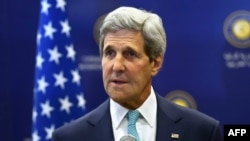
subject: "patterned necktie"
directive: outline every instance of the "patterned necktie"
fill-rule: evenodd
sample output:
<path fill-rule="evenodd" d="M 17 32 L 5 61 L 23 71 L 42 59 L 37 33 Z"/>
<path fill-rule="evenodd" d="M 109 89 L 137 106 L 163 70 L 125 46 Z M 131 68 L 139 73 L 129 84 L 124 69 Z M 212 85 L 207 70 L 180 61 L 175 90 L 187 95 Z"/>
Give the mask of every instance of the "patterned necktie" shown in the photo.
<path fill-rule="evenodd" d="M 135 110 L 130 110 L 128 113 L 128 134 L 133 136 L 136 140 L 136 141 L 140 141 L 139 138 L 139 136 L 136 129 L 136 122 L 140 114 L 139 111 Z"/>

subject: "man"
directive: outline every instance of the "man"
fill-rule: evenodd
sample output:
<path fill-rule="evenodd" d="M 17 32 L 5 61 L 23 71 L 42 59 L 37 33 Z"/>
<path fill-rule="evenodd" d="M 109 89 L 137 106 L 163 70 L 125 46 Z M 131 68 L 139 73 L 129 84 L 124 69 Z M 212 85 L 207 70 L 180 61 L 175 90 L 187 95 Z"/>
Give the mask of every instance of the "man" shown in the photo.
<path fill-rule="evenodd" d="M 220 127 L 218 121 L 206 115 L 194 110 L 178 106 L 166 100 L 155 92 L 152 85 L 152 78 L 157 75 L 161 68 L 166 48 L 166 37 L 161 18 L 157 15 L 146 11 L 130 7 L 119 7 L 106 16 L 100 29 L 100 52 L 102 60 L 103 76 L 103 81 L 105 90 L 110 98 L 94 110 L 82 117 L 56 130 L 53 134 L 53 141 L 98 141 L 102 140 L 107 141 L 131 140 L 142 141 L 168 141 L 172 140 L 187 141 L 221 141 L 220 134 Z M 138 115 L 138 118 L 134 119 L 135 123 L 132 123 L 132 115 Z"/>

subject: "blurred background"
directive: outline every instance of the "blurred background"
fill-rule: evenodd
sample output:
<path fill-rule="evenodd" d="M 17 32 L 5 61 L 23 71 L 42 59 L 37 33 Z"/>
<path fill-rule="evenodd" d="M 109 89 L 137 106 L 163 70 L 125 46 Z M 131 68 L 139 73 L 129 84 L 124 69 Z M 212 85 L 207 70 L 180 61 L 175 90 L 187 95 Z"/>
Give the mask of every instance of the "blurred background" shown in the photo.
<path fill-rule="evenodd" d="M 155 76 L 153 86 L 157 92 L 168 99 L 181 105 L 201 111 L 219 120 L 223 126 L 225 124 L 250 124 L 250 32 L 250 0 L 218 0 L 202 1 L 194 0 L 190 1 L 180 0 L 104 0 L 66 0 L 66 11 L 71 27 L 71 33 L 75 49 L 77 53 L 77 61 L 80 72 L 84 95 L 86 102 L 86 110 L 89 111 L 96 107 L 107 98 L 102 85 L 102 79 L 98 46 L 96 42 L 97 34 L 96 28 L 104 15 L 114 9 L 120 6 L 132 6 L 145 9 L 157 13 L 162 17 L 167 36 L 167 48 L 164 65 L 158 76 Z M 40 13 L 41 8 L 39 0 L 0 0 L 0 141 L 29 141 L 32 135 L 32 117 L 35 71 L 37 44 L 36 45 Z"/>

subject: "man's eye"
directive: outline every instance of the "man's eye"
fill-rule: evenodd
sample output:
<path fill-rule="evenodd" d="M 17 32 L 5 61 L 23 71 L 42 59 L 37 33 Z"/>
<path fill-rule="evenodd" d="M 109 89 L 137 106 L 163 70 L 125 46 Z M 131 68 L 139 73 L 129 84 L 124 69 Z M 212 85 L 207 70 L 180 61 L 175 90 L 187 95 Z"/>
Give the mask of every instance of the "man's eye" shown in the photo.
<path fill-rule="evenodd" d="M 136 57 L 136 53 L 132 51 L 128 51 L 127 53 L 126 51 L 126 56 L 131 57 Z"/>
<path fill-rule="evenodd" d="M 109 50 L 105 52 L 105 56 L 112 56 L 116 53 L 112 50 Z"/>

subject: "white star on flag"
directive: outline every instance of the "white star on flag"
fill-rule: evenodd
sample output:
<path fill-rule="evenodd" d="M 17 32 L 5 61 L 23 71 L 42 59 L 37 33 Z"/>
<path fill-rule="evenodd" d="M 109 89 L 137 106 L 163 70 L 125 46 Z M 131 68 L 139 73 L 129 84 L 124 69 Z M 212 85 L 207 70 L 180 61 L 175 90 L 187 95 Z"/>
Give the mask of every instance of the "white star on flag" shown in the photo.
<path fill-rule="evenodd" d="M 64 13 L 66 4 L 65 0 L 55 0 L 57 1 L 56 8 L 60 8 Z"/>
<path fill-rule="evenodd" d="M 45 37 L 50 37 L 48 38 L 53 39 L 53 35 L 57 30 L 56 29 L 52 27 L 52 22 L 51 21 L 46 25 L 44 25 L 45 33 Z"/>
<path fill-rule="evenodd" d="M 37 35 L 37 43 L 39 46 L 40 43 L 40 39 L 41 41 L 42 36 L 39 32 Z"/>
<path fill-rule="evenodd" d="M 41 69 L 42 69 L 42 65 L 44 61 L 44 58 L 43 60 L 42 56 L 40 52 L 36 57 L 36 67 L 40 68 Z"/>
<path fill-rule="evenodd" d="M 48 9 L 52 6 L 46 1 L 48 0 L 43 0 L 41 4 L 42 6 L 41 14 L 42 13 L 48 14 Z"/>
<path fill-rule="evenodd" d="M 69 101 L 69 97 L 67 95 L 64 99 L 60 98 L 59 99 L 59 100 L 61 104 L 60 110 L 62 111 L 66 111 L 69 115 L 70 111 L 70 108 L 74 105 Z"/>
<path fill-rule="evenodd" d="M 52 125 L 48 128 L 49 127 L 45 127 L 44 129 L 46 133 L 46 139 L 48 139 L 48 140 L 52 138 L 52 134 L 55 129 L 55 127 L 56 126 Z"/>
<path fill-rule="evenodd" d="M 85 106 L 86 102 L 84 98 L 83 94 L 80 94 L 76 96 L 78 100 L 78 107 L 82 107 L 80 108 L 85 109 Z"/>
<path fill-rule="evenodd" d="M 54 109 L 51 105 L 50 107 L 50 104 L 48 100 L 44 103 L 41 103 L 41 106 L 42 110 L 41 115 L 46 115 L 48 119 L 49 117 L 50 119 L 51 113 Z"/>
<path fill-rule="evenodd" d="M 55 74 L 53 75 L 56 80 L 55 85 L 56 86 L 60 86 L 63 90 L 65 86 L 64 84 L 67 82 L 67 78 L 65 78 L 63 73 L 62 70 L 59 74 Z"/>
<path fill-rule="evenodd" d="M 58 47 L 56 46 L 52 49 L 48 49 L 48 52 L 50 55 L 49 61 L 53 61 L 57 64 L 59 64 L 59 60 L 61 56 L 62 58 L 62 54 L 59 52 L 58 51 Z"/>
<path fill-rule="evenodd" d="M 68 46 L 66 46 L 67 54 L 67 58 L 71 58 L 73 62 L 75 59 L 75 57 L 76 53 L 74 49 L 72 44 Z"/>
<path fill-rule="evenodd" d="M 71 73 L 73 77 L 72 82 L 77 84 L 80 85 L 80 81 L 81 77 L 78 71 L 79 70 L 72 70 Z"/>
<path fill-rule="evenodd" d="M 65 35 L 70 36 L 70 32 L 71 28 L 69 25 L 68 20 L 64 20 L 66 21 L 61 21 L 60 23 L 62 27 L 62 28 L 61 32 L 67 34 Z"/>
<path fill-rule="evenodd" d="M 46 93 L 46 87 L 50 86 L 48 85 L 50 84 L 45 81 L 45 76 L 42 76 L 41 79 L 38 79 L 38 90 L 44 92 L 42 93 Z"/>
<path fill-rule="evenodd" d="M 32 134 L 32 141 L 39 141 L 40 140 L 40 136 L 39 138 L 37 131 L 34 131 Z"/>
<path fill-rule="evenodd" d="M 32 117 L 32 121 L 35 122 L 38 115 L 38 112 L 37 114 L 36 110 L 33 109 Z"/>
<path fill-rule="evenodd" d="M 83 87 L 81 83 L 81 77 L 79 73 L 75 49 L 70 35 L 71 30 L 70 23 L 66 15 L 67 9 L 65 0 L 41 0 L 41 4 L 39 26 L 36 39 L 37 43 L 37 51 L 35 68 L 34 95 L 34 103 L 32 119 L 33 123 L 32 136 L 32 141 L 51 141 L 53 131 L 57 128 L 87 113 L 86 106 L 86 101 L 84 98 Z"/>

